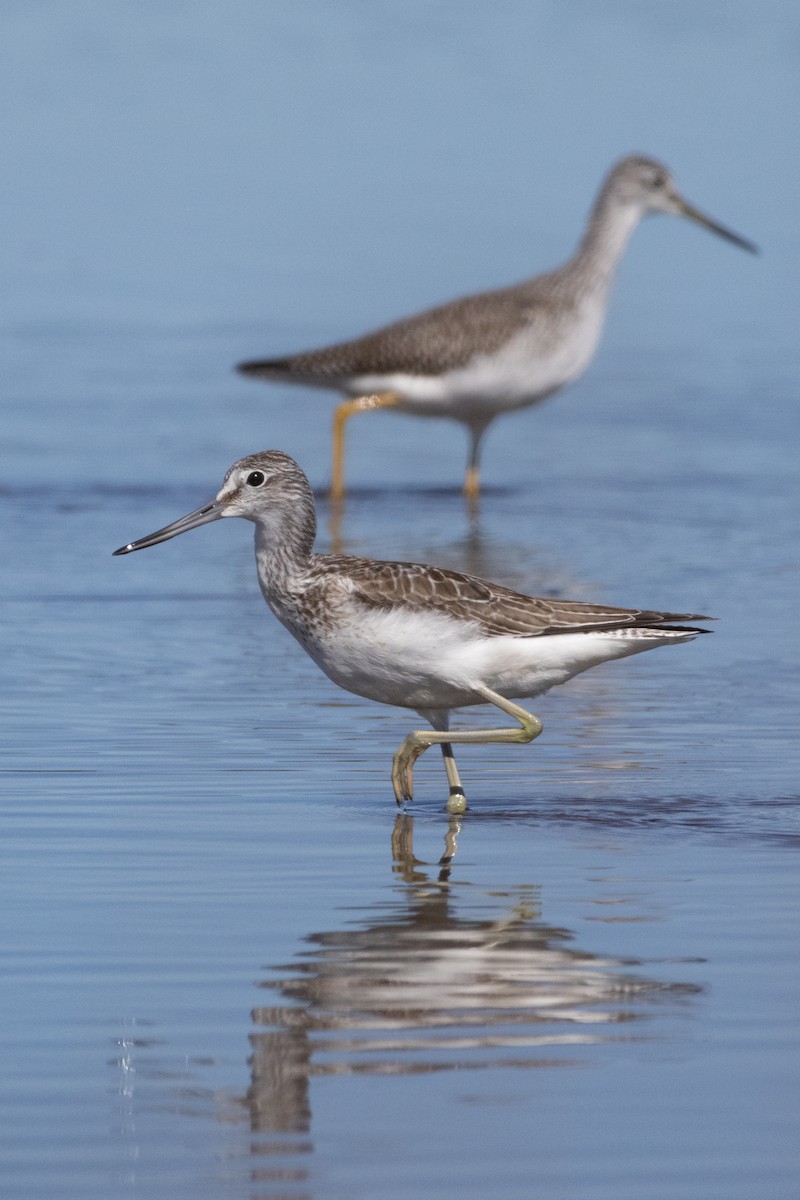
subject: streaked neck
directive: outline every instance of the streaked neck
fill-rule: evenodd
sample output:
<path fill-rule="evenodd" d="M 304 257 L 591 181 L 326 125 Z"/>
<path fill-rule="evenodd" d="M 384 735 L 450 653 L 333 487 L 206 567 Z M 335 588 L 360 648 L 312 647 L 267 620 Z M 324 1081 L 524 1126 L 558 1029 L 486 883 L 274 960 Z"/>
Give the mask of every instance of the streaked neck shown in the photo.
<path fill-rule="evenodd" d="M 316 520 L 312 498 L 309 493 L 308 503 L 295 503 L 271 511 L 256 523 L 255 550 L 260 584 L 265 594 L 281 592 L 291 585 L 292 581 L 305 574 L 311 560 L 316 532 Z"/>
<path fill-rule="evenodd" d="M 602 189 L 592 209 L 586 229 L 577 252 L 566 269 L 578 276 L 580 286 L 584 290 L 605 295 L 609 289 L 619 263 L 632 234 L 644 214 L 639 205 L 621 203 L 612 193 Z"/>

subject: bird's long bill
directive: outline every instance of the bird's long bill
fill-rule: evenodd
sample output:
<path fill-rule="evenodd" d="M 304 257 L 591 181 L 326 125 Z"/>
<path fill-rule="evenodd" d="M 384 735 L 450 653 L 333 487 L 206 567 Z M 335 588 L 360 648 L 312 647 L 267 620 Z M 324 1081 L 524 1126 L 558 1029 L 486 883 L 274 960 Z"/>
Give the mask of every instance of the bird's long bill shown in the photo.
<path fill-rule="evenodd" d="M 114 555 L 126 554 L 158 544 L 197 527 L 216 521 L 224 515 L 224 508 L 217 500 L 192 512 L 170 524 L 142 538 L 132 542 L 114 551 Z"/>
<path fill-rule="evenodd" d="M 680 213 L 687 218 L 699 224 L 732 243 L 754 254 L 760 253 L 758 247 L 751 241 L 737 234 L 709 217 L 679 197 Z"/>

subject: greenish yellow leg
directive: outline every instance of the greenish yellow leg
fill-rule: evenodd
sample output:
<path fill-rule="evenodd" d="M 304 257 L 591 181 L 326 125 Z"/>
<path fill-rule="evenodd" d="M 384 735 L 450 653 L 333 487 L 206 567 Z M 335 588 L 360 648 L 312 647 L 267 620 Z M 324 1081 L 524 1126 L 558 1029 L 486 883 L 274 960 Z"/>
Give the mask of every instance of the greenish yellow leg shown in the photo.
<path fill-rule="evenodd" d="M 361 397 L 341 402 L 335 411 L 333 422 L 332 474 L 330 492 L 331 499 L 341 501 L 345 496 L 344 477 L 344 434 L 347 421 L 356 413 L 379 408 L 396 406 L 398 400 L 394 393 L 386 392 Z"/>
<path fill-rule="evenodd" d="M 392 781 L 397 803 L 401 805 L 413 799 L 413 766 L 416 761 L 431 745 L 509 743 L 527 743 L 539 736 L 543 727 L 539 718 L 482 684 L 474 684 L 473 690 L 519 722 L 519 727 L 450 732 L 428 731 L 415 731 L 409 734 L 394 756 L 392 771 Z"/>

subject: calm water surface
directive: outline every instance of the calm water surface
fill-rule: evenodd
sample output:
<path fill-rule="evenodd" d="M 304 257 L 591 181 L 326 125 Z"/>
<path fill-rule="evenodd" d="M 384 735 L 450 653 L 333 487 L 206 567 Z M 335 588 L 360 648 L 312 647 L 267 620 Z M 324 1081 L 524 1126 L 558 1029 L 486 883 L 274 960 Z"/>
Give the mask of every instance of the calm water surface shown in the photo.
<path fill-rule="evenodd" d="M 683 21 L 615 3 L 598 22 L 594 6 L 497 6 L 388 6 L 256 5 L 239 0 L 224 20 L 216 6 L 10 5 L 5 77 L 12 128 L 6 196 L 15 233 L 0 316 L 5 407 L 1 711 L 2 1178 L 9 1197 L 340 1200 L 501 1196 L 569 1200 L 790 1200 L 800 1189 L 797 672 L 798 516 L 797 188 L 784 152 L 797 84 L 798 25 L 790 7 L 726 5 L 724 24 L 677 4 Z M 433 753 L 419 762 L 414 813 L 397 816 L 388 777 L 392 752 L 417 719 L 336 691 L 272 619 L 257 591 L 249 525 L 229 521 L 126 560 L 110 551 L 210 499 L 234 457 L 272 445 L 295 453 L 320 491 L 320 545 L 469 569 L 539 593 L 713 613 L 715 636 L 600 669 L 536 703 L 546 731 L 531 747 L 465 747 L 459 758 L 472 809 L 458 822 L 444 814 L 444 773 Z M 551 265 L 573 244 L 598 175 L 618 153 L 641 148 L 670 158 L 689 197 L 765 245 L 759 261 L 675 221 L 650 222 L 635 235 L 598 362 L 570 395 L 499 423 L 487 439 L 484 502 L 471 518 L 458 492 L 465 447 L 460 430 L 381 414 L 351 423 L 351 497 L 339 522 L 326 506 L 330 397 L 258 387 L 229 373 L 236 359 L 353 333 L 406 310 Z"/>

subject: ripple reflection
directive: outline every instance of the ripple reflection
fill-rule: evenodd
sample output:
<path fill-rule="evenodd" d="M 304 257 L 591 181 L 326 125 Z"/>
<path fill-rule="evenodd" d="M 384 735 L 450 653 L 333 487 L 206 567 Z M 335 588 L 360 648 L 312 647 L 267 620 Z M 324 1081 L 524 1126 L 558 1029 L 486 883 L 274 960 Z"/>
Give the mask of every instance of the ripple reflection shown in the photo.
<path fill-rule="evenodd" d="M 392 865 L 398 880 L 395 894 L 347 927 L 308 934 L 307 948 L 260 986 L 277 994 L 277 1002 L 253 1011 L 251 1082 L 245 1101 L 254 1133 L 307 1134 L 311 1126 L 310 1082 L 313 1077 L 350 1075 L 385 1076 L 469 1069 L 550 1068 L 581 1065 L 586 1047 L 603 1043 L 651 1040 L 639 1026 L 652 1004 L 668 997 L 680 1002 L 703 991 L 697 984 L 658 981 L 639 974 L 639 961 L 600 956 L 574 947 L 571 930 L 551 925 L 543 917 L 539 889 L 534 883 L 487 894 L 449 880 L 460 827 L 458 817 L 450 820 L 443 859 L 432 867 L 413 856 L 413 816 L 398 815 L 392 837 Z"/>

